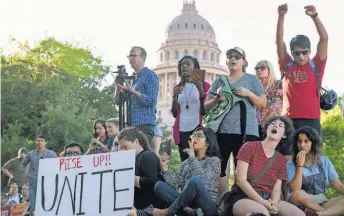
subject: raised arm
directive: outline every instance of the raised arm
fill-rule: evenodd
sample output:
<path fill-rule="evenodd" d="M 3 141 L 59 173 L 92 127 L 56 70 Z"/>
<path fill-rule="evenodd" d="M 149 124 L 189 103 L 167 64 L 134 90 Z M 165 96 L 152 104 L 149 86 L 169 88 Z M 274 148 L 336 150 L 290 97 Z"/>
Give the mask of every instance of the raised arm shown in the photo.
<path fill-rule="evenodd" d="M 280 61 L 283 61 L 288 55 L 286 47 L 286 45 L 283 38 L 284 34 L 284 17 L 288 10 L 288 6 L 287 4 L 283 4 L 278 7 L 278 15 L 279 13 L 278 19 L 276 35 L 276 39 L 277 51 L 278 57 Z"/>
<path fill-rule="evenodd" d="M 311 5 L 307 5 L 309 6 L 305 6 L 305 10 L 306 14 L 312 18 L 315 25 L 318 33 L 320 37 L 320 39 L 317 46 L 317 55 L 321 61 L 323 61 L 327 58 L 328 40 L 328 35 L 323 24 L 320 19 L 316 10 L 315 6 Z"/>

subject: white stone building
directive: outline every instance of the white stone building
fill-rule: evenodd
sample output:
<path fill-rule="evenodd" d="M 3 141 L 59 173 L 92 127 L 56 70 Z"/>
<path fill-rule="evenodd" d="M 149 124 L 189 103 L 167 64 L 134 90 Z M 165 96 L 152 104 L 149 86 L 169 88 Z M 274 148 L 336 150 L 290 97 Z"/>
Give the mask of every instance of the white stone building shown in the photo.
<path fill-rule="evenodd" d="M 220 64 L 220 56 L 221 52 L 217 43 L 214 30 L 210 23 L 198 13 L 194 0 L 191 1 L 184 1 L 182 10 L 180 15 L 174 18 L 167 27 L 166 38 L 165 42 L 162 43 L 157 53 L 159 63 L 153 70 L 157 73 L 160 83 L 157 111 L 157 117 L 162 119 L 162 123 L 170 126 L 174 124 L 174 119 L 170 111 L 172 102 L 172 94 L 173 88 L 180 80 L 177 71 L 178 62 L 184 55 L 190 55 L 197 58 L 200 64 L 202 70 L 206 70 L 205 80 L 211 83 L 216 77 L 227 72 L 227 68 L 226 68 Z"/>

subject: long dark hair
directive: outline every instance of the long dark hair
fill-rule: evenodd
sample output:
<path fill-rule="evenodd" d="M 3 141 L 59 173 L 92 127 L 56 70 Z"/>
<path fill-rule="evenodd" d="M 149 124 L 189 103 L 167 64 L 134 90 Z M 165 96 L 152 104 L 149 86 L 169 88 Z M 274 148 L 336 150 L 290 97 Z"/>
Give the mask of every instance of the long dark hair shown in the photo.
<path fill-rule="evenodd" d="M 295 131 L 291 120 L 288 118 L 280 116 L 275 116 L 270 118 L 265 121 L 262 129 L 263 129 L 264 136 L 266 137 L 266 132 L 268 128 L 271 123 L 277 120 L 279 120 L 283 122 L 285 127 L 285 134 L 286 138 L 282 138 L 276 148 L 276 151 L 280 152 L 283 155 L 291 155 L 293 152 L 293 148 L 292 143 L 294 132 Z"/>
<path fill-rule="evenodd" d="M 128 127 L 126 128 L 125 128 L 119 133 L 117 137 L 117 141 L 124 140 L 131 142 L 134 142 L 136 138 L 137 140 L 138 138 L 139 143 L 145 151 L 146 150 L 151 150 L 150 145 L 146 136 L 144 133 L 133 127 Z"/>
<path fill-rule="evenodd" d="M 94 132 L 93 133 L 93 138 L 98 138 L 98 135 L 96 131 L 96 126 L 98 123 L 102 125 L 105 129 L 105 134 L 107 138 L 108 136 L 106 129 L 106 121 L 102 119 L 98 119 L 96 120 L 95 121 L 93 125 Z"/>
<path fill-rule="evenodd" d="M 211 157 L 215 156 L 221 159 L 221 155 L 219 147 L 217 141 L 217 137 L 213 130 L 209 128 L 199 128 L 195 130 L 194 133 L 198 131 L 203 131 L 204 134 L 206 138 L 206 142 L 208 143 L 207 151 L 206 152 L 206 156 Z"/>
<path fill-rule="evenodd" d="M 185 56 L 181 59 L 179 60 L 178 65 L 178 73 L 179 77 L 181 77 L 182 78 L 180 84 L 183 85 L 185 84 L 185 81 L 183 76 L 182 75 L 182 68 L 181 70 L 182 65 L 182 61 L 185 59 L 191 59 L 193 61 L 194 65 L 194 69 L 196 69 L 200 70 L 200 65 L 197 59 L 198 58 L 195 58 L 191 56 L 187 55 L 188 56 Z"/>
<path fill-rule="evenodd" d="M 314 164 L 318 164 L 320 163 L 320 159 L 322 155 L 322 142 L 321 138 L 317 132 L 317 131 L 312 128 L 313 127 L 306 126 L 302 126 L 304 127 L 299 128 L 295 133 L 293 141 L 294 154 L 294 158 L 293 160 L 295 164 L 296 162 L 296 155 L 297 155 L 299 151 L 298 146 L 298 139 L 300 134 L 305 134 L 307 137 L 312 143 L 311 148 L 311 152 L 313 156 L 313 162 Z"/>

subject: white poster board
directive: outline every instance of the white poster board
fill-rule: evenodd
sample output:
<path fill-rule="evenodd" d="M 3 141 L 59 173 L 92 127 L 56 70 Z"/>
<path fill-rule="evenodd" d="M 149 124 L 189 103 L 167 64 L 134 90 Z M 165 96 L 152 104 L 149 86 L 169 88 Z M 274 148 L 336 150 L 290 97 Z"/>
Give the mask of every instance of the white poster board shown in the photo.
<path fill-rule="evenodd" d="M 47 159 L 40 159 L 39 166 L 36 201 L 36 216 L 54 216 L 58 215 L 65 216 L 79 215 L 92 216 L 120 216 L 127 215 L 133 205 L 134 191 L 135 161 L 135 150 L 128 150 L 126 151 L 114 152 L 110 153 Z"/>

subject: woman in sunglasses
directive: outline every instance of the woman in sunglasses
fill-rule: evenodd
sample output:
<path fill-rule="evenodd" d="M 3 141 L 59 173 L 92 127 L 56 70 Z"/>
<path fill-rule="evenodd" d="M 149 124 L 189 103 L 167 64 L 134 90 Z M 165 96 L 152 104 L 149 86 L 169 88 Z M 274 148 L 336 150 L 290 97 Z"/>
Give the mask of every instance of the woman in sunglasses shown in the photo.
<path fill-rule="evenodd" d="M 208 216 L 215 216 L 217 212 L 216 204 L 217 204 L 219 196 L 218 189 L 221 169 L 220 160 L 220 154 L 215 133 L 210 128 L 199 128 L 194 131 L 189 142 L 189 148 L 185 149 L 190 158 L 181 163 L 179 174 L 175 175 L 169 171 L 167 165 L 168 159 L 167 155 L 162 156 L 161 161 L 161 168 L 166 182 L 161 181 L 157 182 L 154 188 L 156 196 L 169 207 L 165 209 L 150 209 L 146 212 L 150 215 L 159 216 L 172 216 L 176 214 L 191 213 L 199 215 L 200 212 Z M 182 189 L 180 194 L 177 189 Z"/>
<path fill-rule="evenodd" d="M 263 141 L 264 137 L 262 131 L 262 126 L 265 120 L 271 117 L 276 116 L 280 116 L 281 114 L 283 102 L 283 94 L 282 85 L 281 81 L 276 79 L 276 74 L 272 64 L 268 60 L 263 60 L 258 62 L 254 68 L 257 76 L 260 80 L 264 88 L 267 99 L 267 106 L 263 109 L 257 109 L 257 113 L 259 128 L 260 137 Z"/>
<path fill-rule="evenodd" d="M 214 108 L 221 107 L 221 101 L 223 101 L 222 89 L 231 89 L 231 96 L 239 98 L 245 102 L 243 103 L 237 103 L 228 109 L 231 109 L 225 113 L 223 118 L 219 125 L 217 132 L 217 140 L 222 156 L 221 169 L 220 192 L 221 194 L 228 190 L 228 178 L 226 178 L 227 163 L 228 163 L 230 155 L 232 151 L 235 159 L 240 148 L 245 141 L 255 141 L 259 139 L 258 124 L 256 114 L 256 109 L 263 109 L 266 105 L 266 97 L 264 93 L 264 89 L 258 78 L 254 75 L 245 72 L 248 65 L 247 59 L 244 50 L 238 47 L 234 47 L 226 52 L 227 58 L 226 62 L 229 70 L 229 74 L 221 76 L 214 81 L 211 88 L 208 93 L 206 101 L 204 105 L 206 110 L 209 111 Z"/>

